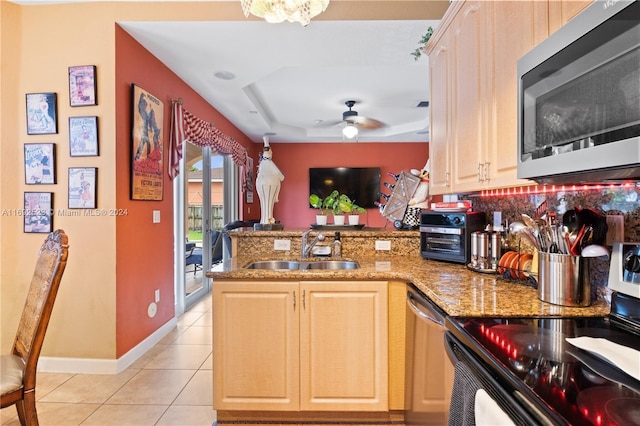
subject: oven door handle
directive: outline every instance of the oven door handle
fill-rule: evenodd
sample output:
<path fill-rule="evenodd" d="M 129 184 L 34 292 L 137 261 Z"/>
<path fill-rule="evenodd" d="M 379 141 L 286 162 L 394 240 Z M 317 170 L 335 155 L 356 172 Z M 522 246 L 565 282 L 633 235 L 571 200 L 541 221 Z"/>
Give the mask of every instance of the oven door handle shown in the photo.
<path fill-rule="evenodd" d="M 420 318 L 426 321 L 435 323 L 440 326 L 444 327 L 445 323 L 441 315 L 428 307 L 424 305 L 419 306 L 415 299 L 416 299 L 416 295 L 411 292 L 407 292 L 407 304 L 412 311 Z M 429 312 L 425 312 L 422 308 L 423 307 Z"/>

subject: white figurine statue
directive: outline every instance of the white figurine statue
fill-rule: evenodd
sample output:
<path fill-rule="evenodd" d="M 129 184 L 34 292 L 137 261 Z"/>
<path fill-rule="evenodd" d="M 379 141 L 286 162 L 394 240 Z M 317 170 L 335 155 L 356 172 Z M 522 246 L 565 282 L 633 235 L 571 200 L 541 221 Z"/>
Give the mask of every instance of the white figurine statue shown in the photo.
<path fill-rule="evenodd" d="M 258 168 L 258 172 L 256 182 L 256 187 L 258 195 L 260 199 L 261 215 L 260 224 L 274 224 L 275 220 L 273 214 L 274 203 L 278 201 L 278 197 L 282 180 L 284 180 L 284 176 L 273 161 L 272 157 L 273 153 L 269 144 L 268 136 L 263 136 L 264 143 L 263 156 Z"/>

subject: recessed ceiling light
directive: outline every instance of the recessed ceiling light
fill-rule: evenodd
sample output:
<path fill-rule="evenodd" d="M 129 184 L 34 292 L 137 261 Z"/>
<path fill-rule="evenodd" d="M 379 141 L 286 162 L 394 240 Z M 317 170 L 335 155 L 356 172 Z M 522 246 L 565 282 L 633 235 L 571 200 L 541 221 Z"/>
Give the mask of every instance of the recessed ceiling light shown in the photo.
<path fill-rule="evenodd" d="M 222 80 L 231 80 L 235 78 L 236 76 L 232 72 L 226 71 L 218 71 L 214 73 L 214 75 L 215 77 Z"/>

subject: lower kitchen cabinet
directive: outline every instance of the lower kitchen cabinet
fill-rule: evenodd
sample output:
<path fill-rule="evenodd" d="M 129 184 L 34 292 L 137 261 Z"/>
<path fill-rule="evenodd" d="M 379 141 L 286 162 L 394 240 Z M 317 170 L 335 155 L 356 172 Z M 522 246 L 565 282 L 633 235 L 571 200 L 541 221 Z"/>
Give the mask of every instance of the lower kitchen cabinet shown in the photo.
<path fill-rule="evenodd" d="M 215 281 L 213 288 L 213 350 L 214 410 L 266 411 L 388 411 L 388 325 L 387 283 L 376 281 L 353 281 L 257 282 Z"/>

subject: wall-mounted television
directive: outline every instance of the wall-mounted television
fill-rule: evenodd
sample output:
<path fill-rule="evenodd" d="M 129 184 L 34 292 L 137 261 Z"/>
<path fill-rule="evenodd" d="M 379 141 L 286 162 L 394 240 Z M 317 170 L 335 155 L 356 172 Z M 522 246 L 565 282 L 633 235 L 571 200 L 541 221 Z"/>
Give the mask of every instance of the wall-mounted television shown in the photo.
<path fill-rule="evenodd" d="M 335 167 L 333 168 L 309 168 L 309 187 L 310 195 L 315 194 L 323 198 L 329 195 L 333 190 L 337 190 L 341 193 L 345 194 L 358 205 L 365 208 L 376 208 L 375 202 L 379 200 L 381 173 L 380 167 L 351 168 L 341 167 Z"/>

